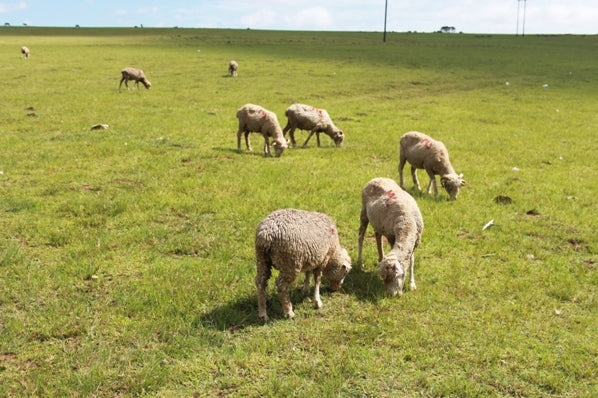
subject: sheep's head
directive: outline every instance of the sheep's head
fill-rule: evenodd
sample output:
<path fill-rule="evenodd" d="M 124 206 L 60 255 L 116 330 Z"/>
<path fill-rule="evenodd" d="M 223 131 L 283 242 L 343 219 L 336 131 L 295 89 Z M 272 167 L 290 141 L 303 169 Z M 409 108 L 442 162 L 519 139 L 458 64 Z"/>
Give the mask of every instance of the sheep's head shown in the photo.
<path fill-rule="evenodd" d="M 280 157 L 284 151 L 288 146 L 287 140 L 284 137 L 280 139 L 275 139 L 272 144 L 274 148 L 276 157 Z"/>
<path fill-rule="evenodd" d="M 329 283 L 330 289 L 335 292 L 341 288 L 345 278 L 351 269 L 351 259 L 346 249 L 342 248 L 340 252 L 334 257 L 329 261 L 328 265 L 324 269 L 323 273 Z"/>
<path fill-rule="evenodd" d="M 331 137 L 335 143 L 336 147 L 341 147 L 343 143 L 345 136 L 342 130 L 336 130 L 331 136 Z"/>
<path fill-rule="evenodd" d="M 144 85 L 146 89 L 150 89 L 151 87 L 151 82 L 146 79 L 142 79 L 144 80 L 141 80 L 142 84 Z"/>
<path fill-rule="evenodd" d="M 401 296 L 403 293 L 403 287 L 405 275 L 404 269 L 397 257 L 391 256 L 385 256 L 378 266 L 381 279 L 384 281 L 387 295 L 391 297 L 397 295 Z"/>
<path fill-rule="evenodd" d="M 449 195 L 452 200 L 456 199 L 459 193 L 459 189 L 467 183 L 463 178 L 463 174 L 448 174 L 441 177 L 441 184 L 445 189 Z"/>

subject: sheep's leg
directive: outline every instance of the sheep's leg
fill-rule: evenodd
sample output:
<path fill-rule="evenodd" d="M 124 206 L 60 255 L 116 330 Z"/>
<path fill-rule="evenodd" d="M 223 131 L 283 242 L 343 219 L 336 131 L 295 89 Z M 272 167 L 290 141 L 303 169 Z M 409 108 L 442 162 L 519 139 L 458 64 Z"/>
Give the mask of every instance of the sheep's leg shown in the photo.
<path fill-rule="evenodd" d="M 418 190 L 419 191 L 421 191 L 421 187 L 417 176 L 416 169 L 417 171 L 416 167 L 412 165 L 411 167 L 411 171 L 412 179 L 414 184 Z"/>
<path fill-rule="evenodd" d="M 410 272 L 410 290 L 416 290 L 415 278 L 414 273 L 414 253 L 412 253 L 410 259 L 410 266 L 409 264 Z"/>
<path fill-rule="evenodd" d="M 241 138 L 243 134 L 243 132 L 240 128 L 237 133 L 237 151 L 240 152 L 241 152 Z"/>
<path fill-rule="evenodd" d="M 314 294 L 313 299 L 314 307 L 317 309 L 322 308 L 323 305 L 320 296 L 320 286 L 321 282 L 322 270 L 321 269 L 317 269 L 315 270 L 314 271 Z"/>
<path fill-rule="evenodd" d="M 376 242 L 378 254 L 378 260 L 379 262 L 382 261 L 384 255 L 383 251 L 382 242 L 382 235 L 378 233 L 375 233 Z"/>
<path fill-rule="evenodd" d="M 271 275 L 271 268 L 267 265 L 265 260 L 259 252 L 257 255 L 257 274 L 255 280 L 256 287 L 257 291 L 258 305 L 258 317 L 264 321 L 268 320 L 266 305 L 266 290 L 268 281 Z"/>
<path fill-rule="evenodd" d="M 271 155 L 270 154 L 270 150 L 269 139 L 268 137 L 264 135 L 264 149 L 263 151 L 265 156 Z"/>
<path fill-rule="evenodd" d="M 276 280 L 276 284 L 279 297 L 282 307 L 284 315 L 289 318 L 293 318 L 294 314 L 290 297 L 289 287 L 296 274 L 291 277 L 287 276 L 281 273 Z"/>
<path fill-rule="evenodd" d="M 321 147 L 320 138 L 320 132 L 316 132 L 317 144 L 318 147 Z"/>
<path fill-rule="evenodd" d="M 435 196 L 438 196 L 438 191 L 435 176 L 433 172 L 427 171 L 428 174 L 430 178 L 430 181 L 428 185 L 427 192 L 429 194 L 432 187 L 433 187 Z"/>
<path fill-rule="evenodd" d="M 365 208 L 362 208 L 360 215 L 360 224 L 358 236 L 358 256 L 357 263 L 363 266 L 362 261 L 362 249 L 364 237 L 366 232 L 369 221 L 367 217 L 367 213 Z"/>
<path fill-rule="evenodd" d="M 306 271 L 305 274 L 305 278 L 304 283 L 302 289 L 302 294 L 303 296 L 307 296 L 309 293 L 311 272 L 310 271 Z"/>
<path fill-rule="evenodd" d="M 245 139 L 246 147 L 248 151 L 252 151 L 251 145 L 250 143 L 249 136 L 250 132 L 246 130 L 245 132 L 244 130 L 244 135 Z"/>
<path fill-rule="evenodd" d="M 286 138 L 287 131 L 289 133 L 290 141 L 293 147 L 296 147 L 296 143 L 295 141 L 294 134 L 295 128 L 290 126 L 292 125 L 290 123 L 289 121 L 285 127 L 284 126 L 283 132 L 283 136 Z"/>
<path fill-rule="evenodd" d="M 304 148 L 306 147 L 310 139 L 315 133 L 315 132 L 313 129 L 309 134 L 306 140 L 302 146 Z"/>
<path fill-rule="evenodd" d="M 119 86 L 119 92 L 121 91 L 121 87 L 123 82 L 124 81 L 126 80 L 124 76 L 123 76 L 120 81 Z"/>
<path fill-rule="evenodd" d="M 399 177 L 399 184 L 402 189 L 404 186 L 403 172 L 405 164 L 406 164 L 406 159 L 401 153 L 398 167 Z"/>
<path fill-rule="evenodd" d="M 294 136 L 295 128 L 296 127 L 292 127 L 289 132 L 289 135 L 291 143 L 294 149 L 296 146 L 296 141 Z"/>

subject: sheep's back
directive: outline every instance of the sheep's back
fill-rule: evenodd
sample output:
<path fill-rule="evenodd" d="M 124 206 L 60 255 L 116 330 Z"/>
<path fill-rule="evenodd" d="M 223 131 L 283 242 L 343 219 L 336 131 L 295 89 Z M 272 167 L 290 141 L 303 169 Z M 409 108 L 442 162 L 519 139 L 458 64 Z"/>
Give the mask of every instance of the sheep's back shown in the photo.
<path fill-rule="evenodd" d="M 260 222 L 256 230 L 256 249 L 268 254 L 275 268 L 279 268 L 283 264 L 291 261 L 297 264 L 316 266 L 320 265 L 330 251 L 331 246 L 338 243 L 338 233 L 334 223 L 326 214 L 294 209 L 283 209 L 272 212 Z"/>
<path fill-rule="evenodd" d="M 368 183 L 364 188 L 362 192 L 362 204 L 366 211 L 368 219 L 375 231 L 387 237 L 394 236 L 398 228 L 405 224 L 414 223 L 419 226 L 420 234 L 423 227 L 423 220 L 416 201 L 412 196 L 398 186 L 394 180 L 387 178 L 375 178 Z"/>

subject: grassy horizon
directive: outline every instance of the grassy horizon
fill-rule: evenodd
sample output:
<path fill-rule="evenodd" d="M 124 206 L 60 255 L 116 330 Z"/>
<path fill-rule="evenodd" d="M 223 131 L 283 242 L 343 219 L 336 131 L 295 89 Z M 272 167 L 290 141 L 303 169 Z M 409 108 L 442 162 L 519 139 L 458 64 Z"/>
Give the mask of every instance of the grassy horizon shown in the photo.
<path fill-rule="evenodd" d="M 598 36 L 390 34 L 349 32 L 289 32 L 216 29 L 154 29 L 1 27 L 0 57 L 3 61 L 0 160 L 0 396 L 268 396 L 593 397 L 598 391 L 594 372 L 598 365 L 596 238 L 596 83 Z M 469 183 L 454 202 L 442 190 L 438 198 L 415 192 L 406 169 L 406 189 L 416 198 L 425 222 L 422 243 L 415 254 L 417 291 L 387 299 L 376 271 L 376 249 L 370 228 L 364 246 L 364 267 L 354 266 L 340 293 L 330 294 L 324 285 L 322 310 L 313 310 L 310 298 L 301 298 L 299 280 L 292 295 L 296 319 L 283 320 L 272 276 L 268 312 L 273 321 L 263 326 L 258 322 L 253 241 L 256 224 L 274 209 L 292 207 L 325 212 L 336 221 L 342 243 L 356 261 L 361 189 L 372 177 L 384 176 L 398 180 L 398 139 L 407 130 L 420 130 L 446 143 L 454 167 Z M 251 134 L 254 153 L 236 152 L 237 109 L 245 103 L 257 103 L 275 112 L 284 126 L 284 109 L 296 101 L 324 108 L 346 135 L 345 147 L 339 149 L 324 135 L 322 148 L 288 149 L 279 159 L 261 156 L 262 136 Z M 121 68 L 131 65 L 143 68 L 153 88 L 117 92 Z M 239 61 L 239 77 L 226 77 L 229 59 Z M 32 58 L 20 59 L 19 47 L 28 45 Z M 96 122 L 110 124 L 107 130 L 89 131 Z M 497 196 L 509 196 L 512 204 L 496 203 Z M 482 232 L 482 226 L 493 218 L 496 225 Z M 424 187 L 429 179 L 420 169 L 419 179 Z M 296 131 L 300 143 L 308 133 Z"/>

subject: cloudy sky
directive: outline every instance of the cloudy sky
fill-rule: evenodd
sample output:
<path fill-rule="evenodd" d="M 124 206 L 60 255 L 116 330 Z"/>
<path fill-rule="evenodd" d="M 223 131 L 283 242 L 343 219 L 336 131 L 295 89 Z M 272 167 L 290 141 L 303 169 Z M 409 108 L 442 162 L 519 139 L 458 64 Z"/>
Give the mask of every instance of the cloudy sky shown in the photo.
<path fill-rule="evenodd" d="M 384 27 L 384 14 L 385 0 L 169 0 L 44 0 L 0 1 L 0 23 L 13 25 L 56 26 L 108 27 L 125 26 L 166 27 L 241 28 L 285 30 L 321 30 L 382 31 Z M 598 0 L 388 0 L 387 31 L 408 31 L 429 32 L 438 30 L 443 26 L 454 26 L 457 31 L 467 33 L 521 33 L 525 14 L 525 33 L 534 34 L 557 33 L 598 34 Z"/>

